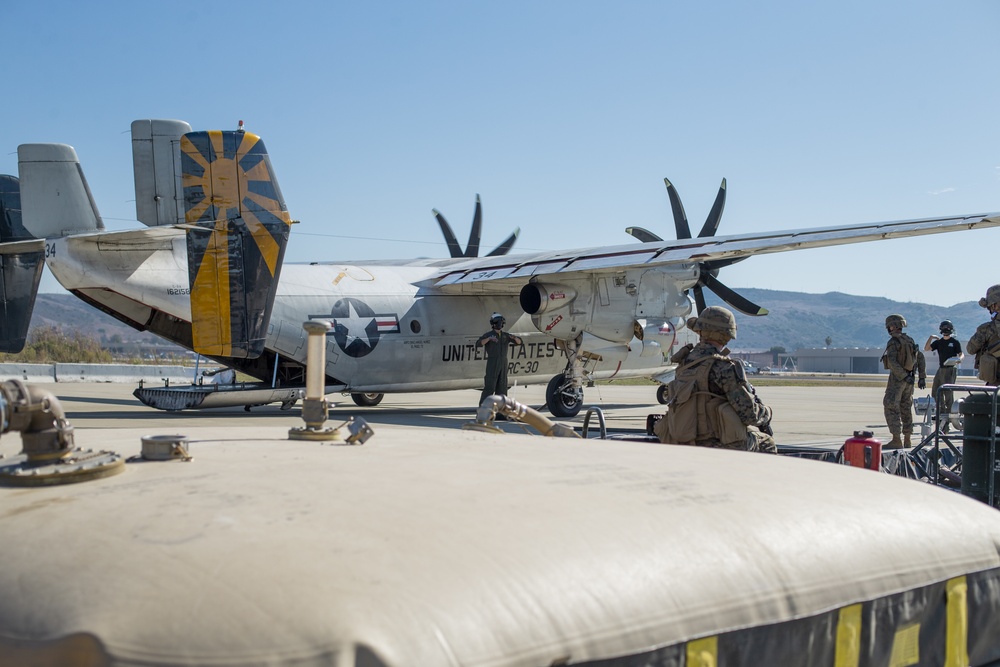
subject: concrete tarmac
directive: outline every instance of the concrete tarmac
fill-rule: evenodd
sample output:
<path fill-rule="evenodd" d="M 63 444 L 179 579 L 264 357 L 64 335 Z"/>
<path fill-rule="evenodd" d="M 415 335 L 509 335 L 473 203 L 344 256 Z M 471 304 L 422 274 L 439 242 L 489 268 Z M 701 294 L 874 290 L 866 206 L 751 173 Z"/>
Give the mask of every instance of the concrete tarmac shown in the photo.
<path fill-rule="evenodd" d="M 193 438 L 207 437 L 232 429 L 259 429 L 278 434 L 303 425 L 299 404 L 285 412 L 277 405 L 254 407 L 249 413 L 240 407 L 170 413 L 146 407 L 132 396 L 134 385 L 109 383 L 58 383 L 45 385 L 60 401 L 76 433 L 76 446 L 99 448 L 116 435 L 137 439 L 142 435 L 181 434 Z M 869 430 L 884 441 L 889 438 L 882 411 L 883 386 L 851 387 L 833 385 L 820 387 L 772 386 L 757 389 L 762 399 L 773 408 L 775 438 L 780 445 L 838 447 L 857 430 Z M 387 395 L 379 406 L 362 408 L 355 405 L 348 395 L 330 394 L 327 399 L 336 403 L 331 410 L 328 426 L 336 426 L 353 416 L 365 418 L 378 436 L 380 429 L 459 429 L 474 418 L 479 390 Z M 600 407 L 609 432 L 645 433 L 646 415 L 663 412 L 664 407 L 656 402 L 654 386 L 600 385 L 585 389 L 585 408 Z M 544 408 L 544 386 L 513 387 L 510 397 L 541 410 L 546 417 L 553 418 Z M 11 455 L 20 452 L 20 438 L 12 434 L 0 439 L 0 454 Z M 536 432 L 525 424 L 497 423 L 505 432 Z M 573 419 L 558 420 L 579 427 L 584 423 L 586 409 Z M 590 419 L 590 438 L 598 433 L 597 414 Z M 920 415 L 915 415 L 915 435 L 919 436 Z"/>

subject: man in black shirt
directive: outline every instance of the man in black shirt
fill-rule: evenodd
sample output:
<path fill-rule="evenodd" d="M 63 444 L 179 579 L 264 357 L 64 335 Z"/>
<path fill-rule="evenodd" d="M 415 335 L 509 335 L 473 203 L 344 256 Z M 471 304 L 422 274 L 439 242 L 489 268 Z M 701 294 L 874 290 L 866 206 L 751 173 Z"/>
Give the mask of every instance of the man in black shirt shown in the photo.
<path fill-rule="evenodd" d="M 944 319 L 939 326 L 941 337 L 932 334 L 927 340 L 924 347 L 924 351 L 936 351 L 939 358 L 939 367 L 933 379 L 931 394 L 938 401 L 938 390 L 941 385 L 955 383 L 957 376 L 957 368 L 963 358 L 961 343 L 953 337 L 954 329 L 952 322 Z M 937 412 L 944 431 L 948 430 L 948 415 L 951 411 L 953 400 L 953 391 L 943 391 L 940 397 L 940 403 L 937 407 Z"/>

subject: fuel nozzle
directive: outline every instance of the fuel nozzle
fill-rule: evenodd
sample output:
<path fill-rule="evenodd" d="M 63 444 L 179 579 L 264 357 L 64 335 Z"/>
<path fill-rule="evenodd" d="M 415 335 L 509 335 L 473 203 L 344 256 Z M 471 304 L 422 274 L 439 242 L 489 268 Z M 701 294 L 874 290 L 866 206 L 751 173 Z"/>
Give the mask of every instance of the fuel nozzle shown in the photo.
<path fill-rule="evenodd" d="M 0 484 L 11 486 L 44 486 L 79 482 L 113 475 L 124 471 L 124 461 L 118 453 L 107 451 L 80 450 L 74 446 L 73 428 L 66 417 L 58 399 L 50 392 L 36 385 L 28 385 L 17 379 L 0 383 L 0 434 L 18 430 L 21 434 L 23 450 L 20 454 L 0 461 Z"/>
<path fill-rule="evenodd" d="M 61 405 L 57 398 L 48 391 L 36 385 L 27 385 L 19 380 L 8 380 L 0 384 L 0 433 L 15 431 L 21 432 L 23 451 L 30 463 L 58 460 L 69 456 L 74 449 L 73 427 L 66 418 Z"/>

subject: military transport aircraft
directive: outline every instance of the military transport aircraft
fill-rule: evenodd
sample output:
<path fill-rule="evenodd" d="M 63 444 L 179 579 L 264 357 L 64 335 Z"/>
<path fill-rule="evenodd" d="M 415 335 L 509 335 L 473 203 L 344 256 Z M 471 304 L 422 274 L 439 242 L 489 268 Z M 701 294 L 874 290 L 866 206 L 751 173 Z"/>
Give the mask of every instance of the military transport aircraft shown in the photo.
<path fill-rule="evenodd" d="M 463 252 L 455 241 L 451 259 L 281 264 L 292 223 L 262 140 L 241 127 L 234 131 L 193 132 L 181 121 L 143 120 L 132 123 L 138 219 L 149 228 L 106 233 L 73 148 L 62 144 L 19 145 L 19 189 L 0 181 L 6 224 L 0 225 L 4 318 L 0 328 L 0 343 L 5 351 L 22 347 L 43 261 L 67 291 L 139 330 L 146 330 L 255 377 L 287 386 L 303 384 L 306 349 L 305 319 L 330 320 L 326 368 L 328 392 L 349 392 L 359 405 L 376 405 L 385 393 L 481 388 L 485 363 L 475 341 L 495 311 L 503 313 L 525 345 L 511 349 L 509 372 L 512 383 L 547 383 L 548 409 L 559 418 L 575 415 L 583 404 L 583 385 L 590 379 L 637 376 L 666 377 L 670 370 L 665 355 L 694 306 L 702 308 L 705 287 L 739 310 L 752 314 L 767 313 L 717 280 L 719 268 L 756 254 L 997 226 L 1000 214 L 994 213 L 723 237 L 715 236 L 724 201 L 725 184 L 699 236 L 692 238 L 679 198 L 668 183 L 678 239 L 670 242 L 640 228 L 629 228 L 643 242 L 554 252 L 478 257 L 478 236 Z M 17 194 L 23 211 L 20 222 L 11 215 Z"/>

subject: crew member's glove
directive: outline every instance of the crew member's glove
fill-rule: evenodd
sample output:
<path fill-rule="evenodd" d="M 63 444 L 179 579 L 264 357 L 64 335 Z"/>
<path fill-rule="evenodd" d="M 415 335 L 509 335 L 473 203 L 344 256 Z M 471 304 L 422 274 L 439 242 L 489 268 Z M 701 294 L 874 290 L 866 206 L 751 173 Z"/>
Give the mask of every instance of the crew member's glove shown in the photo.
<path fill-rule="evenodd" d="M 912 371 L 908 373 L 907 373 L 904 379 L 906 383 L 913 384 L 914 384 L 915 380 L 915 375 Z"/>
<path fill-rule="evenodd" d="M 920 377 L 917 384 L 918 388 L 922 390 L 926 388 L 926 377 Z"/>
<path fill-rule="evenodd" d="M 766 434 L 773 436 L 773 430 L 771 426 L 771 422 L 773 414 L 772 409 L 768 406 L 762 405 L 764 416 L 760 423 L 759 429 Z"/>

